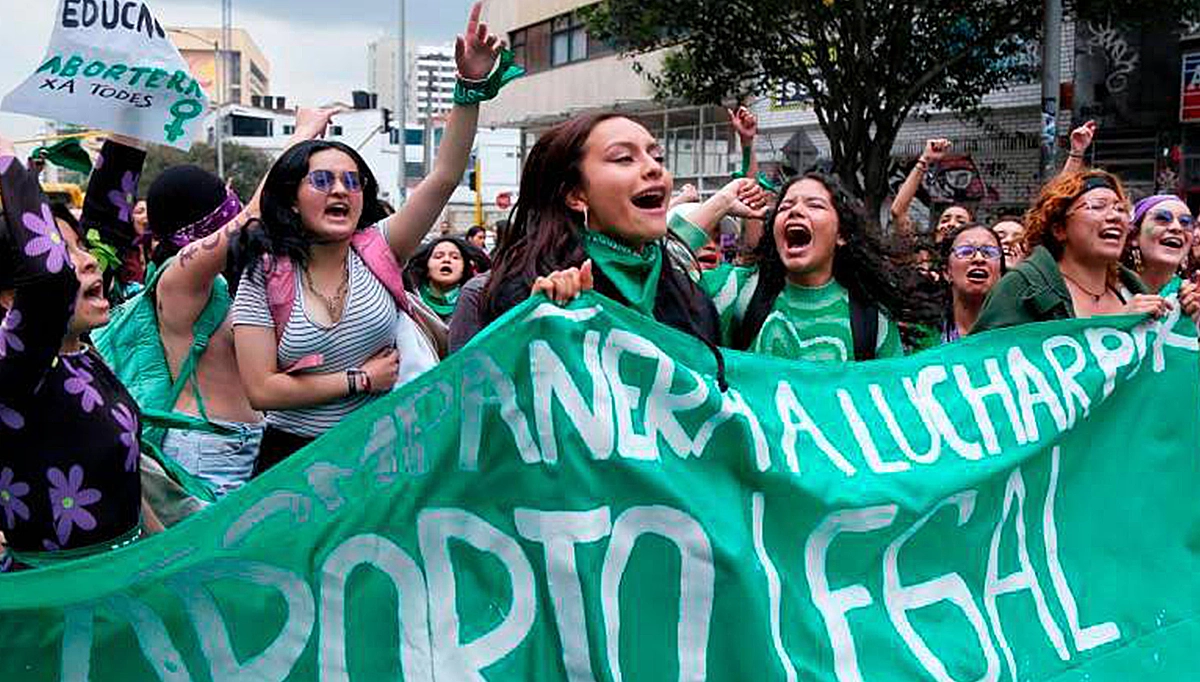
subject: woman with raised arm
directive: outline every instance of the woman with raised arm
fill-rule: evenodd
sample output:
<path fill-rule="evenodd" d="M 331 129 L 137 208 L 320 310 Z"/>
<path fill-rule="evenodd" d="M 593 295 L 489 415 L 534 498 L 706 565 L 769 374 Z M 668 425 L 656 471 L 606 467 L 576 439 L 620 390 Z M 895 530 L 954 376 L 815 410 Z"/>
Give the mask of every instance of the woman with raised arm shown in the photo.
<path fill-rule="evenodd" d="M 719 310 L 725 344 L 738 349 L 793 359 L 845 362 L 903 355 L 899 322 L 932 324 L 938 317 L 936 303 L 914 269 L 898 267 L 875 230 L 867 222 L 860 202 L 850 196 L 835 177 L 811 172 L 785 183 L 779 200 L 764 223 L 772 229 L 756 246 L 754 266 L 704 272 L 701 286 L 713 296 Z M 712 209 L 735 206 L 736 190 L 729 185 L 688 218 L 692 229 L 709 228 Z"/>
<path fill-rule="evenodd" d="M 1037 321 L 1090 317 L 1098 315 L 1132 313 L 1165 314 L 1170 304 L 1158 295 L 1150 295 L 1137 275 L 1119 263 L 1129 233 L 1130 213 L 1127 196 L 1118 178 L 1104 171 L 1091 170 L 1057 176 L 1046 185 L 1025 218 L 1027 258 L 1009 271 L 991 291 L 971 333 Z"/>
<path fill-rule="evenodd" d="M 0 398 L 0 525 L 7 542 L 7 553 L 0 557 L 0 572 L 15 567 L 36 567 L 98 553 L 135 541 L 147 529 L 158 528 L 157 518 L 142 504 L 139 474 L 141 420 L 138 405 L 86 341 L 86 334 L 108 321 L 109 304 L 103 293 L 102 271 L 76 225 L 55 218 L 34 174 L 24 169 L 9 141 L 0 137 L 0 193 L 4 206 L 0 227 Z M 93 183 L 88 189 L 99 193 L 103 188 Z"/>
<path fill-rule="evenodd" d="M 465 35 L 458 37 L 455 56 L 459 80 L 455 101 L 434 166 L 400 211 L 386 219 L 378 201 L 378 183 L 358 152 L 342 143 L 319 140 L 303 142 L 285 151 L 270 170 L 261 193 L 261 230 L 252 234 L 247 266 L 233 308 L 234 337 L 241 377 L 252 406 L 267 413 L 267 426 L 255 471 L 262 472 L 337 424 L 342 418 L 390 390 L 397 381 L 429 368 L 438 361 L 435 348 L 418 342 L 396 351 L 397 339 L 419 339 L 412 304 L 403 286 L 401 269 L 437 219 L 465 171 L 478 120 L 478 102 L 493 96 L 511 75 L 508 52 L 497 71 L 489 77 L 501 51 L 501 42 L 479 21 L 480 3 L 473 5 Z"/>
<path fill-rule="evenodd" d="M 1123 264 L 1137 273 L 1149 292 L 1158 293 L 1173 279 L 1182 273 L 1188 261 L 1194 238 L 1195 221 L 1189 208 L 1180 198 L 1174 195 L 1164 194 L 1147 197 L 1137 203 L 1134 210 L 1130 234 L 1122 259 Z"/>
<path fill-rule="evenodd" d="M 911 235 L 915 232 L 909 212 L 912 202 L 920 188 L 929 169 L 941 161 L 952 146 L 951 140 L 938 138 L 926 140 L 925 146 L 893 200 L 890 210 L 891 219 L 894 231 L 902 235 Z M 972 221 L 970 210 L 960 204 L 953 204 L 943 209 L 934 230 L 935 240 L 940 241 L 949 231 Z"/>

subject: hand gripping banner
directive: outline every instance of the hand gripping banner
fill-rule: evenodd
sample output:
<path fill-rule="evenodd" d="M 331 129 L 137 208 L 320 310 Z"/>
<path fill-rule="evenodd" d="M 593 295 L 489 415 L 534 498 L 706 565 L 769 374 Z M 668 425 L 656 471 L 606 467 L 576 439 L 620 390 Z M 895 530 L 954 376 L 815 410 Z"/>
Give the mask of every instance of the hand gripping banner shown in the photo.
<path fill-rule="evenodd" d="M 1039 324 L 981 335 L 908 358 L 821 367 L 726 352 L 727 391 L 718 389 L 715 357 L 704 345 L 590 293 L 564 309 L 537 298 L 515 309 L 458 354 L 396 393 L 375 403 L 252 484 L 169 531 L 119 551 L 52 568 L 0 577 L 0 680 L 232 680 L 524 680 L 1035 681 L 1175 681 L 1195 678 L 1200 635 L 1200 428 L 1200 368 L 1194 324 L 1175 313 L 1160 322 L 1121 317 Z"/>

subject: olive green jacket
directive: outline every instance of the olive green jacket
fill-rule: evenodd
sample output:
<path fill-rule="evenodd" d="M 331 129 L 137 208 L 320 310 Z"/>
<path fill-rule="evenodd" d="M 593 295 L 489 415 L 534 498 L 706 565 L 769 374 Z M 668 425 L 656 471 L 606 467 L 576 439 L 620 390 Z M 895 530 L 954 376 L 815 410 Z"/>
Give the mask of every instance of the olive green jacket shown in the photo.
<path fill-rule="evenodd" d="M 1028 258 L 1008 271 L 989 293 L 979 317 L 971 332 L 975 333 L 1033 322 L 1075 318 L 1075 313 L 1070 293 L 1056 261 L 1051 253 L 1043 246 L 1037 246 Z M 1133 271 L 1121 266 L 1119 273 L 1121 284 L 1134 294 L 1149 293 L 1145 286 Z"/>

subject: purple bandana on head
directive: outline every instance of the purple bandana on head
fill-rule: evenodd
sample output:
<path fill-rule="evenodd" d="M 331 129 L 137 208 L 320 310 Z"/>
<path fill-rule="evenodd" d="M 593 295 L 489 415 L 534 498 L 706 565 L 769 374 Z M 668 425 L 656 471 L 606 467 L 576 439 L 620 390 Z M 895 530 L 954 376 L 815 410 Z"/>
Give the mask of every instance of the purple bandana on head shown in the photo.
<path fill-rule="evenodd" d="M 206 216 L 172 233 L 169 239 L 176 246 L 181 248 L 192 242 L 199 240 L 211 234 L 229 222 L 241 212 L 243 207 L 239 198 L 232 190 L 228 190 L 224 202 Z"/>
<path fill-rule="evenodd" d="M 1167 201 L 1183 201 L 1178 196 L 1170 194 L 1161 194 L 1159 195 L 1154 195 L 1141 199 L 1135 206 L 1131 226 L 1131 231 L 1136 231 L 1139 227 L 1142 220 L 1149 211 L 1156 206 Z"/>

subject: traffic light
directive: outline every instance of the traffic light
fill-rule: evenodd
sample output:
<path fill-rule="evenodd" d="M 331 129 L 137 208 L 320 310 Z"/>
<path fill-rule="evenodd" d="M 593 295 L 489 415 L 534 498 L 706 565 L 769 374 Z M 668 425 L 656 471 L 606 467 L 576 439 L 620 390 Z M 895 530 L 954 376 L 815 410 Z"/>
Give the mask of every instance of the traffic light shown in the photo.
<path fill-rule="evenodd" d="M 381 109 L 382 119 L 382 130 L 385 132 L 392 130 L 391 114 L 392 112 L 386 108 Z"/>
<path fill-rule="evenodd" d="M 469 185 L 471 189 L 477 192 L 479 191 L 478 180 L 478 174 L 476 169 L 472 168 L 469 172 Z"/>

